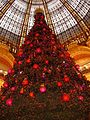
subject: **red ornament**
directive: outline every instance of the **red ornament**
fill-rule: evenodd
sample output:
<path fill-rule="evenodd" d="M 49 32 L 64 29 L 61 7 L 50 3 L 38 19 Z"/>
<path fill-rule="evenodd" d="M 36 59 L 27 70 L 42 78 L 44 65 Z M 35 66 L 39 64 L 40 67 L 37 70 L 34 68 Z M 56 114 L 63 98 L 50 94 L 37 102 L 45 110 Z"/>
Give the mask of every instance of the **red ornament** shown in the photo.
<path fill-rule="evenodd" d="M 7 96 L 2 96 L 1 100 L 2 99 L 3 101 L 6 97 Z"/>
<path fill-rule="evenodd" d="M 18 53 L 18 56 L 22 56 L 23 52 L 22 51 Z"/>
<path fill-rule="evenodd" d="M 42 20 L 41 22 L 40 20 L 40 24 L 43 24 Z"/>
<path fill-rule="evenodd" d="M 39 33 L 36 33 L 35 36 L 38 37 L 39 35 Z"/>
<path fill-rule="evenodd" d="M 47 70 L 47 68 L 45 66 L 43 70 L 44 70 L 45 73 Z"/>
<path fill-rule="evenodd" d="M 22 61 L 19 61 L 18 64 L 21 65 L 22 63 Z"/>
<path fill-rule="evenodd" d="M 14 85 L 12 88 L 11 86 L 11 91 L 15 91 L 16 89 L 16 87 Z"/>
<path fill-rule="evenodd" d="M 33 47 L 33 44 L 30 44 L 30 47 Z"/>
<path fill-rule="evenodd" d="M 68 102 L 69 102 L 70 98 L 70 97 L 68 94 L 64 94 L 63 97 L 63 101 Z"/>
<path fill-rule="evenodd" d="M 21 87 L 20 94 L 23 94 L 24 92 L 24 88 L 22 88 Z"/>
<path fill-rule="evenodd" d="M 29 96 L 34 98 L 35 97 L 33 92 L 31 92 L 30 91 Z"/>
<path fill-rule="evenodd" d="M 67 82 L 71 81 L 70 80 L 70 79 L 66 74 L 64 77 L 64 81 Z"/>
<path fill-rule="evenodd" d="M 62 87 L 62 83 L 61 82 L 57 82 L 57 85 L 58 87 Z"/>
<path fill-rule="evenodd" d="M 42 93 L 46 92 L 46 87 L 43 85 L 41 85 L 40 90 L 41 94 Z"/>
<path fill-rule="evenodd" d="M 26 41 L 27 46 L 29 43 L 30 45 L 30 41 Z"/>
<path fill-rule="evenodd" d="M 34 64 L 33 67 L 34 69 L 38 69 L 39 67 L 39 65 L 38 64 Z"/>
<path fill-rule="evenodd" d="M 49 64 L 49 61 L 47 60 L 44 62 L 47 64 Z"/>
<path fill-rule="evenodd" d="M 46 28 L 43 28 L 44 33 L 46 30 Z"/>
<path fill-rule="evenodd" d="M 8 88 L 9 84 L 6 82 L 3 84 L 4 88 Z"/>
<path fill-rule="evenodd" d="M 10 98 L 6 100 L 6 105 L 8 106 L 12 106 L 12 102 L 13 102 L 12 98 Z"/>
<path fill-rule="evenodd" d="M 36 51 L 37 53 L 41 53 L 41 48 L 37 48 Z"/>
<path fill-rule="evenodd" d="M 82 101 L 84 100 L 84 97 L 80 95 L 79 97 L 78 95 L 78 99 Z"/>
<path fill-rule="evenodd" d="M 8 71 L 9 75 L 12 71 L 10 68 Z"/>
<path fill-rule="evenodd" d="M 29 84 L 28 80 L 26 79 L 28 78 L 25 78 L 22 83 L 23 86 L 25 86 Z"/>
<path fill-rule="evenodd" d="M 32 60 L 28 59 L 27 58 L 26 63 L 30 63 L 31 61 Z"/>

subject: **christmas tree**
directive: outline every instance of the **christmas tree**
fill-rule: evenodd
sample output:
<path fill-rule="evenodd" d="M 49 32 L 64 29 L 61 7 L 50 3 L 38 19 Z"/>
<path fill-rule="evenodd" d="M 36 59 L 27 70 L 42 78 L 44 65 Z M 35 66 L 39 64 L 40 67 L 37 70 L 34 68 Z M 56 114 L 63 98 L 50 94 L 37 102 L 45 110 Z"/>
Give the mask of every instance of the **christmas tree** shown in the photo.
<path fill-rule="evenodd" d="M 75 64 L 74 60 L 70 57 L 70 54 L 66 51 L 64 46 L 61 44 L 59 42 L 55 35 L 46 23 L 43 12 L 38 11 L 40 12 L 36 12 L 34 17 L 35 19 L 34 25 L 27 36 L 26 36 L 24 44 L 22 46 L 17 54 L 15 58 L 14 65 L 14 67 L 8 71 L 8 75 L 6 76 L 4 84 L 2 89 L 2 93 L 0 97 L 0 120 L 73 120 L 84 120 L 88 118 L 85 118 L 89 112 L 90 109 L 89 104 L 90 97 L 89 96 L 89 83 L 81 73 L 79 70 L 79 66 Z"/>

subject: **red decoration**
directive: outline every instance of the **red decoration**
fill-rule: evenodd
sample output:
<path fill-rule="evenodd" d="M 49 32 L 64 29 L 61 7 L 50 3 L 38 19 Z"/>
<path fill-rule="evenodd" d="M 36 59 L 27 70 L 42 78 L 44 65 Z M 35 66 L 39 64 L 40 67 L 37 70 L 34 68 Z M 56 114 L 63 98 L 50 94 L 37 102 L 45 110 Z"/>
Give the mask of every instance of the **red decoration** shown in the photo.
<path fill-rule="evenodd" d="M 9 75 L 12 71 L 10 68 L 8 71 Z"/>
<path fill-rule="evenodd" d="M 23 94 L 24 92 L 24 88 L 22 88 L 21 87 L 20 94 Z"/>
<path fill-rule="evenodd" d="M 46 30 L 46 28 L 43 28 L 44 33 Z"/>
<path fill-rule="evenodd" d="M 37 37 L 40 35 L 37 33 L 34 35 Z"/>
<path fill-rule="evenodd" d="M 22 63 L 22 61 L 19 61 L 18 64 L 21 65 Z"/>
<path fill-rule="evenodd" d="M 65 82 L 69 82 L 70 80 L 70 78 L 66 75 L 64 75 L 64 80 Z"/>
<path fill-rule="evenodd" d="M 30 63 L 31 61 L 32 60 L 28 59 L 27 58 L 26 63 Z"/>
<path fill-rule="evenodd" d="M 27 46 L 29 43 L 30 45 L 30 41 L 26 41 Z"/>
<path fill-rule="evenodd" d="M 49 64 L 49 61 L 47 60 L 44 62 L 47 64 Z"/>
<path fill-rule="evenodd" d="M 70 98 L 70 97 L 68 94 L 64 94 L 63 97 L 63 101 L 68 102 L 69 102 Z"/>
<path fill-rule="evenodd" d="M 38 69 L 39 67 L 39 65 L 38 64 L 34 64 L 33 67 L 34 69 Z"/>
<path fill-rule="evenodd" d="M 37 48 L 36 51 L 37 53 L 41 53 L 41 48 Z"/>
<path fill-rule="evenodd" d="M 12 98 L 10 98 L 6 100 L 6 105 L 8 106 L 12 106 L 12 101 L 13 103 Z"/>
<path fill-rule="evenodd" d="M 30 91 L 29 96 L 34 98 L 35 97 L 33 92 L 31 92 Z"/>
<path fill-rule="evenodd" d="M 45 73 L 47 70 L 47 68 L 45 66 L 43 70 L 44 70 Z"/>
<path fill-rule="evenodd" d="M 2 85 L 6 88 L 8 88 L 8 86 L 9 86 L 7 82 L 6 82 Z"/>
<path fill-rule="evenodd" d="M 22 56 L 23 52 L 19 52 L 18 55 L 18 56 Z"/>
<path fill-rule="evenodd" d="M 61 82 L 57 82 L 57 85 L 58 87 L 62 87 L 62 83 Z"/>
<path fill-rule="evenodd" d="M 2 96 L 1 100 L 2 99 L 3 101 L 6 97 L 7 96 Z"/>
<path fill-rule="evenodd" d="M 11 86 L 11 91 L 15 91 L 16 89 L 16 87 L 14 85 L 12 88 Z"/>
<path fill-rule="evenodd" d="M 28 80 L 26 79 L 28 78 L 25 78 L 22 83 L 23 86 L 25 86 L 29 84 Z"/>
<path fill-rule="evenodd" d="M 30 44 L 30 47 L 33 47 L 33 44 Z"/>
<path fill-rule="evenodd" d="M 46 87 L 43 85 L 41 85 L 40 90 L 41 94 L 42 93 L 46 92 Z"/>
<path fill-rule="evenodd" d="M 80 95 L 79 97 L 78 95 L 78 99 L 82 101 L 84 100 L 84 97 Z"/>

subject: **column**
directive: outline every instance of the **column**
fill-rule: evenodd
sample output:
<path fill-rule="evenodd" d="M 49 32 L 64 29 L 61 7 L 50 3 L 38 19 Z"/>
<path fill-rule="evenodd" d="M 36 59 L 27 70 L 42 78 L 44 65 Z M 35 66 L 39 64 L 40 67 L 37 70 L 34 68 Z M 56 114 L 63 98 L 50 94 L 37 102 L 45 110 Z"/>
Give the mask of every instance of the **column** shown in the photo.
<path fill-rule="evenodd" d="M 20 42 L 20 46 L 21 46 L 25 39 L 25 37 L 27 34 L 28 25 L 30 14 L 31 7 L 32 3 L 32 0 L 28 0 L 27 10 L 26 11 L 25 15 L 22 29 Z"/>

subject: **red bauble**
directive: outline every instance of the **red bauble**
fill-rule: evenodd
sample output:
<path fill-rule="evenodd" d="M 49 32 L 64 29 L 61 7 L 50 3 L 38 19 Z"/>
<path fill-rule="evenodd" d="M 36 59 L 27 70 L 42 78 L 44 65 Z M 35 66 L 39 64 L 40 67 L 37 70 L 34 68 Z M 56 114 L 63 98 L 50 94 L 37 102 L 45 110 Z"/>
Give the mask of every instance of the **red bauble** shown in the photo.
<path fill-rule="evenodd" d="M 34 98 L 35 97 L 33 92 L 31 92 L 30 91 L 29 96 Z"/>
<path fill-rule="evenodd" d="M 63 101 L 68 102 L 70 101 L 70 96 L 68 94 L 64 94 L 63 97 Z"/>
<path fill-rule="evenodd" d="M 26 63 L 30 63 L 31 61 L 32 60 L 28 59 L 27 58 Z"/>
<path fill-rule="evenodd" d="M 39 67 L 39 65 L 38 64 L 34 64 L 33 67 L 34 69 L 38 69 Z"/>
<path fill-rule="evenodd" d="M 14 85 L 12 88 L 11 86 L 11 91 L 15 91 L 16 89 L 16 87 Z"/>
<path fill-rule="evenodd" d="M 46 28 L 43 28 L 44 33 L 46 30 Z"/>
<path fill-rule="evenodd" d="M 42 20 L 41 22 L 40 20 L 40 24 L 43 24 Z"/>
<path fill-rule="evenodd" d="M 22 88 L 21 87 L 20 94 L 23 94 L 24 92 L 24 88 Z"/>
<path fill-rule="evenodd" d="M 3 101 L 6 97 L 7 96 L 2 96 L 1 100 L 2 99 Z"/>
<path fill-rule="evenodd" d="M 78 95 L 78 99 L 82 101 L 84 100 L 84 97 L 80 95 L 79 97 Z"/>
<path fill-rule="evenodd" d="M 23 86 L 25 86 L 29 84 L 29 80 L 28 82 L 27 78 L 25 78 L 22 83 Z"/>
<path fill-rule="evenodd" d="M 18 56 L 22 56 L 23 52 L 19 52 L 18 55 Z"/>
<path fill-rule="evenodd" d="M 13 102 L 12 98 L 10 98 L 6 100 L 6 105 L 8 106 L 12 106 L 12 102 Z"/>
<path fill-rule="evenodd" d="M 43 85 L 41 85 L 40 90 L 41 94 L 42 93 L 46 92 L 46 87 Z"/>
<path fill-rule="evenodd" d="M 41 53 L 41 48 L 37 48 L 36 51 L 37 53 Z"/>
<path fill-rule="evenodd" d="M 70 79 L 66 74 L 64 77 L 64 81 L 67 82 L 71 81 L 70 80 Z"/>
<path fill-rule="evenodd" d="M 45 73 L 47 70 L 47 68 L 45 66 L 43 70 L 44 70 Z"/>
<path fill-rule="evenodd" d="M 57 85 L 58 87 L 62 87 L 62 83 L 61 82 L 57 82 Z"/>
<path fill-rule="evenodd" d="M 10 69 L 9 68 L 8 73 L 11 74 L 12 70 Z"/>
<path fill-rule="evenodd" d="M 19 61 L 18 64 L 21 65 L 22 63 L 22 61 Z"/>
<path fill-rule="evenodd" d="M 8 88 L 9 85 L 8 82 L 4 82 L 3 86 L 5 87 L 3 88 Z"/>
<path fill-rule="evenodd" d="M 39 35 L 39 33 L 36 33 L 35 36 L 38 37 Z"/>
<path fill-rule="evenodd" d="M 27 46 L 29 43 L 30 45 L 30 41 L 26 41 Z"/>
<path fill-rule="evenodd" d="M 33 47 L 33 44 L 30 44 L 30 47 Z"/>
<path fill-rule="evenodd" d="M 49 64 L 49 61 L 47 60 L 44 62 L 47 64 Z"/>

